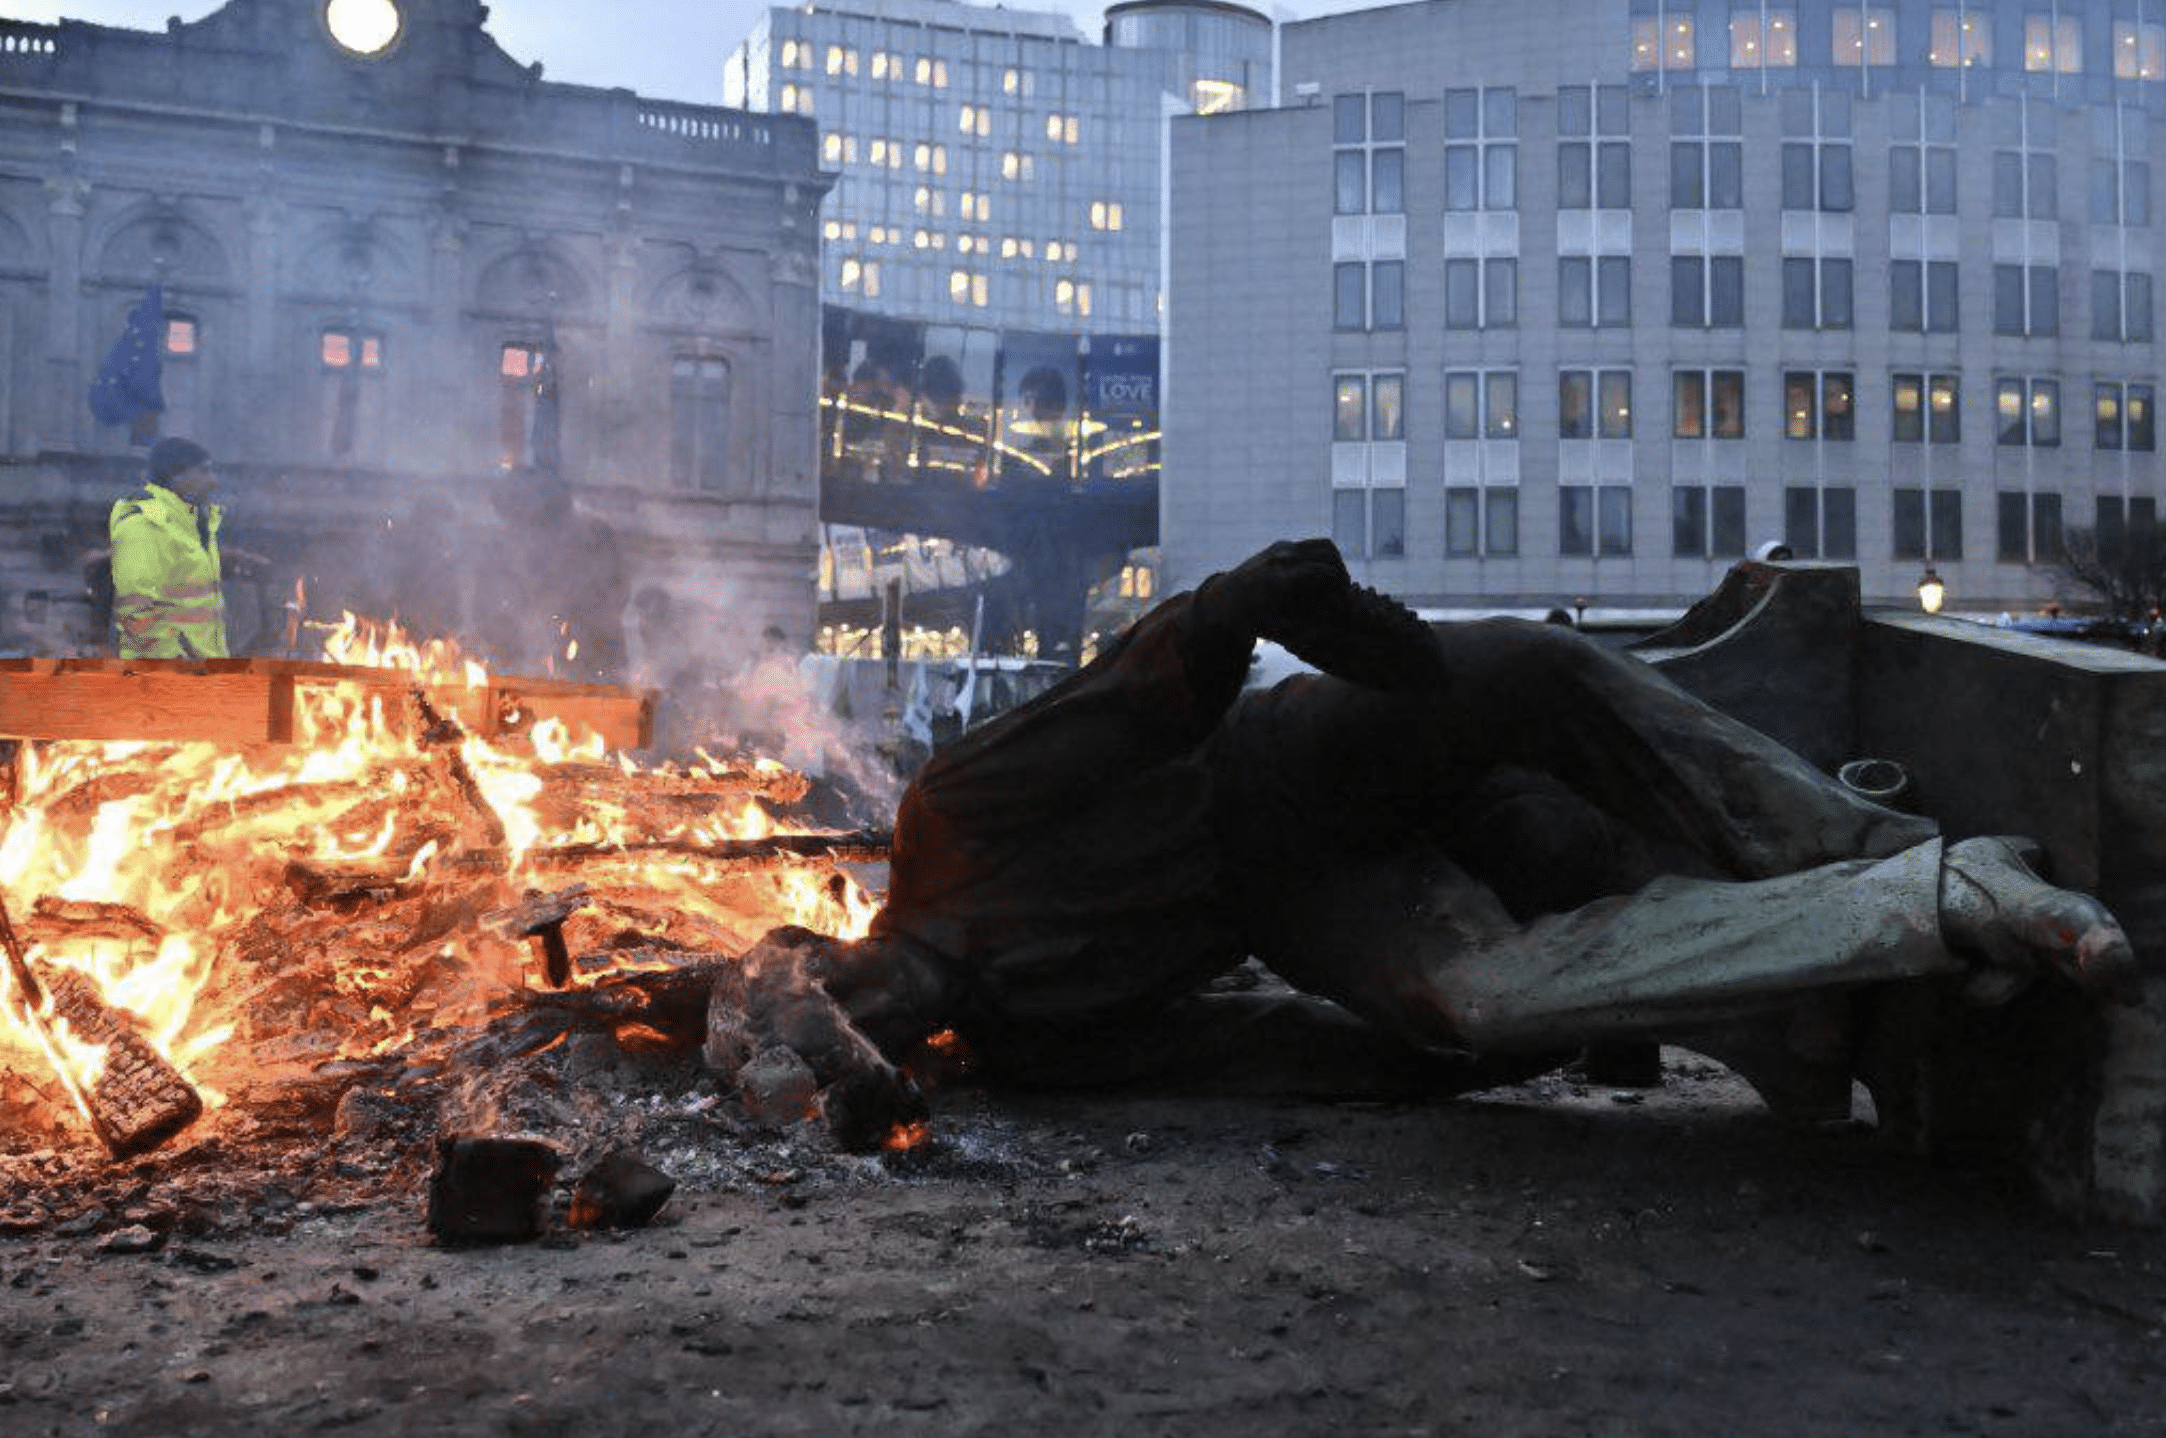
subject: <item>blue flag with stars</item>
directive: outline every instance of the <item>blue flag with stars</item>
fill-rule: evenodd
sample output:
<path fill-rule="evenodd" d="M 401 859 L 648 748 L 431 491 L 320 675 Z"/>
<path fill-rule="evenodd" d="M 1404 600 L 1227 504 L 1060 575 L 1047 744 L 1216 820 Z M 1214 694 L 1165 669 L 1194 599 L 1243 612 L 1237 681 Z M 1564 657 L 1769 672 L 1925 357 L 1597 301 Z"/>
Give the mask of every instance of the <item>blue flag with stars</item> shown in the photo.
<path fill-rule="evenodd" d="M 101 425 L 114 426 L 162 413 L 165 408 L 161 378 L 161 364 L 164 335 L 163 285 L 154 284 L 129 313 L 124 331 L 108 353 L 89 389 L 89 406 Z"/>

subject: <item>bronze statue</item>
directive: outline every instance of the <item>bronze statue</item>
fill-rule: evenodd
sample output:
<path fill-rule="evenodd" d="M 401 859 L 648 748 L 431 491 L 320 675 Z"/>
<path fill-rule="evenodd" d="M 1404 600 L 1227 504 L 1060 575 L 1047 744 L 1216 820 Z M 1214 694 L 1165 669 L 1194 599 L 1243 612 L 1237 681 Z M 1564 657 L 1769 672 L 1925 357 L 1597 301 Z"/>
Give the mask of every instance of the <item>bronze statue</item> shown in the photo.
<path fill-rule="evenodd" d="M 813 1067 L 839 1140 L 870 1144 L 916 1101 L 896 1062 L 936 1027 L 951 1027 L 998 1072 L 1056 1077 L 1144 1034 L 1178 1043 L 1197 988 L 1252 956 L 1302 992 L 1335 1002 L 1433 1072 L 1437 1091 L 1466 1091 L 1557 1064 L 1590 1043 L 1674 1038 L 1763 1019 L 1862 984 L 1960 974 L 1980 1002 L 1999 1001 L 2050 970 L 2099 995 L 2133 1003 L 2137 969 L 2126 937 L 2103 905 L 2039 879 L 2023 841 L 1991 838 L 1944 845 L 1930 822 L 1874 806 L 1783 747 L 1688 696 L 1650 667 L 1561 626 L 1500 619 L 1433 627 L 1352 581 L 1330 543 L 1281 543 L 1157 608 L 1069 681 L 938 753 L 906 791 L 897 816 L 888 900 L 867 939 L 846 944 L 796 929 L 771 933 L 716 996 L 708 1057 L 728 1074 L 763 1044 L 790 1047 Z M 1262 690 L 1243 689 L 1256 640 L 1272 639 L 1320 670 Z M 1743 1070 L 1771 1096 L 1783 1090 L 1781 1043 Z"/>

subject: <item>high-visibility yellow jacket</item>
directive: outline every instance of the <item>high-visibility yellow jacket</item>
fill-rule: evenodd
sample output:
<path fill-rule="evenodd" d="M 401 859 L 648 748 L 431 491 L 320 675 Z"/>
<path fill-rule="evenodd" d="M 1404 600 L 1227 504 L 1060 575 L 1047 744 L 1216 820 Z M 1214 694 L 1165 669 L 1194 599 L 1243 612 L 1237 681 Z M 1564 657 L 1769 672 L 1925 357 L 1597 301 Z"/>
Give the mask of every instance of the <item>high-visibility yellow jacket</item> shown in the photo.
<path fill-rule="evenodd" d="M 123 658 L 224 657 L 227 653 L 221 567 L 217 539 L 223 512 L 217 504 L 208 506 L 200 533 L 196 509 L 173 491 L 148 481 L 142 493 L 117 501 L 110 514 L 115 619 Z"/>

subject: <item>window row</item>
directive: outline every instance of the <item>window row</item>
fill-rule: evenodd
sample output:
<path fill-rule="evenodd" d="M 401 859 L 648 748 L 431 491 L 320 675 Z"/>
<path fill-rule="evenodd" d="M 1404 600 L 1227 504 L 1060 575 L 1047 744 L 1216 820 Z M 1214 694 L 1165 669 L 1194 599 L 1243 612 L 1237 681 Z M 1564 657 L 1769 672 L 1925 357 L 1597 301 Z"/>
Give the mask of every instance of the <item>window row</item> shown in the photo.
<path fill-rule="evenodd" d="M 1625 368 L 1562 369 L 1557 376 L 1557 440 L 1629 440 L 1635 436 L 1634 374 Z M 1443 377 L 1443 432 L 1445 440 L 1516 440 L 1522 436 L 1519 372 L 1515 369 L 1447 370 Z M 1741 368 L 1692 368 L 1672 371 L 1669 434 L 1678 440 L 1741 440 L 1747 437 L 1746 372 Z M 1789 440 L 1847 442 L 1857 439 L 1857 385 L 1854 371 L 1796 369 L 1781 372 L 1781 433 Z M 1889 384 L 1889 436 L 1895 443 L 1958 444 L 1962 439 L 1960 378 L 1952 373 L 1897 372 Z M 1334 376 L 1332 439 L 1341 443 L 1405 440 L 1406 376 L 1400 371 L 1344 373 Z M 1994 441 L 2001 446 L 2056 447 L 2062 443 L 2062 381 L 2045 377 L 1999 376 L 1993 380 Z M 2093 449 L 2110 452 L 2156 452 L 2156 385 L 2149 381 L 2100 380 L 2091 383 Z"/>
<path fill-rule="evenodd" d="M 952 248 L 962 254 L 998 254 L 1002 260 L 1043 260 L 1050 266 L 1076 265 L 1081 250 L 1075 240 L 1051 239 L 1040 242 L 1024 236 L 1002 235 L 997 238 L 981 233 L 954 233 L 926 228 L 876 224 L 862 225 L 855 221 L 829 220 L 823 228 L 824 238 L 831 243 L 857 246 L 862 249 L 899 248 L 936 252 Z"/>
<path fill-rule="evenodd" d="M 1847 213 L 1857 209 L 1857 184 L 1847 123 L 1835 137 L 1816 133 L 1818 113 L 1793 127 L 1806 132 L 1783 140 L 1777 153 L 1780 203 L 1784 210 Z M 1479 129 L 1445 144 L 1444 207 L 1449 212 L 1516 209 L 1518 202 L 1518 148 L 1511 128 L 1495 134 Z M 1734 132 L 1680 135 L 1670 145 L 1669 197 L 1672 210 L 1742 210 L 1744 203 L 1744 145 Z M 1335 148 L 1334 205 L 1336 213 L 1405 213 L 1406 164 L 1403 133 L 1395 121 L 1388 141 L 1347 139 L 1351 127 L 1341 126 Z M 1556 202 L 1558 210 L 1630 209 L 1633 153 L 1627 140 L 1590 138 L 1561 139 L 1557 147 Z M 1957 214 L 1959 195 L 1958 149 L 1952 144 L 1921 140 L 1896 144 L 1888 152 L 1888 207 L 1894 214 Z M 2062 211 L 2057 156 L 2043 141 L 2040 146 L 1995 150 L 1992 157 L 1991 198 L 1994 218 L 2057 219 Z M 2086 212 L 2092 224 L 2148 227 L 2152 216 L 2150 166 L 2143 160 L 2105 155 L 2091 160 Z M 1383 95 L 1339 96 L 1372 110 Z M 1511 91 L 1481 91 L 1485 97 Z"/>
<path fill-rule="evenodd" d="M 1732 255 L 1677 255 L 1670 258 L 1670 324 L 1676 328 L 1735 329 L 1745 325 L 1745 258 Z M 1566 255 L 1558 259 L 1556 324 L 1566 328 L 1627 327 L 1633 323 L 1631 257 Z M 1443 326 L 1451 330 L 1509 328 L 1518 325 L 1519 261 L 1509 257 L 1457 257 L 1444 261 Z M 1781 327 L 1792 330 L 1852 330 L 1855 326 L 1855 267 L 1851 258 L 1781 257 Z M 1959 271 L 1956 262 L 1897 259 L 1886 264 L 1889 330 L 1924 334 L 1960 332 Z M 1338 330 L 1398 330 L 1407 327 L 1404 260 L 1344 261 L 1333 266 L 1333 325 Z M 2012 337 L 2051 337 L 2061 334 L 2059 271 L 2055 266 L 1993 265 L 1993 333 Z M 2090 338 L 2102 341 L 2145 344 L 2154 338 L 2153 276 L 2137 271 L 2093 270 L 2090 274 Z"/>
<path fill-rule="evenodd" d="M 1745 487 L 1739 485 L 1671 485 L 1668 548 L 1672 559 L 1741 559 L 1753 545 Z M 1633 487 L 1625 484 L 1559 484 L 1554 554 L 1568 558 L 1625 557 L 1635 554 Z M 1521 556 L 1521 491 L 1517 486 L 1450 486 L 1443 490 L 1444 558 L 1512 558 Z M 1964 496 L 1956 489 L 1897 486 L 1889 492 L 1889 557 L 1898 561 L 1956 561 L 1964 558 Z M 1857 490 L 1853 485 L 1787 486 L 1783 492 L 1780 539 L 1800 558 L 1855 561 L 1858 557 Z M 1334 539 L 1345 552 L 1369 558 L 1405 557 L 1407 490 L 1381 487 L 1333 490 Z M 2015 563 L 2051 563 L 2062 557 L 2064 542 L 2062 498 L 2058 493 L 2008 490 L 1996 493 L 1996 560 Z M 2100 496 L 2096 501 L 2094 534 L 2103 551 L 2157 526 L 2157 501 L 2149 497 Z"/>
<path fill-rule="evenodd" d="M 1937 68 L 1993 68 L 1996 63 L 1992 14 L 1978 4 L 1933 6 L 1922 30 L 1914 29 L 1898 44 L 1897 10 L 1891 5 L 1838 5 L 1831 8 L 1824 53 L 1802 56 L 1796 10 L 1791 6 L 1740 4 L 1711 37 L 1697 5 L 1675 0 L 1633 20 L 1629 64 L 1634 71 L 1688 72 L 1704 64 L 1736 70 L 1787 69 L 1806 63 L 1841 67 L 1894 66 L 1901 57 Z M 2115 78 L 2153 82 L 2166 78 L 2166 25 L 2141 19 L 2086 16 L 2073 4 L 2021 16 L 2020 53 L 2011 63 L 2029 74 L 2083 74 L 2085 22 L 2108 25 L 2111 73 Z M 1703 56 L 1705 43 L 1716 48 Z"/>
<path fill-rule="evenodd" d="M 879 47 L 865 48 L 833 42 L 824 43 L 801 37 L 784 37 L 775 43 L 777 69 L 846 78 L 864 75 L 872 79 L 942 89 L 950 88 L 950 60 L 945 57 L 922 53 L 910 54 Z M 1038 73 L 1025 67 L 1008 66 L 1001 69 L 999 87 L 1003 95 L 1026 98 L 1035 93 Z"/>

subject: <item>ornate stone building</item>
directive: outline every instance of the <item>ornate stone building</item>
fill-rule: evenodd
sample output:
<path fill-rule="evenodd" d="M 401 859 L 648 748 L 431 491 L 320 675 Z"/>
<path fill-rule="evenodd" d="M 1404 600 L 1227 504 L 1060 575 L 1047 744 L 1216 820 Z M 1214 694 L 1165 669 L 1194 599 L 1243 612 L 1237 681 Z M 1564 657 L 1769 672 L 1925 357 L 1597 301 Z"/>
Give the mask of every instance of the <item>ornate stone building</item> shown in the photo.
<path fill-rule="evenodd" d="M 817 513 L 818 211 L 825 188 L 812 120 L 647 101 L 630 92 L 549 83 L 496 46 L 477 0 L 234 0 L 204 19 L 158 32 L 0 22 L 0 650 L 65 653 L 103 642 L 85 579 L 113 499 L 135 487 L 147 432 L 99 425 L 86 401 L 89 384 L 140 298 L 163 286 L 163 431 L 198 438 L 218 457 L 229 544 L 266 558 L 260 577 L 228 581 L 236 646 L 282 652 L 296 596 L 312 621 L 349 606 L 460 634 L 511 667 L 565 666 L 571 638 L 587 646 L 569 672 L 665 678 L 684 650 L 775 628 L 801 642 L 813 624 Z"/>

